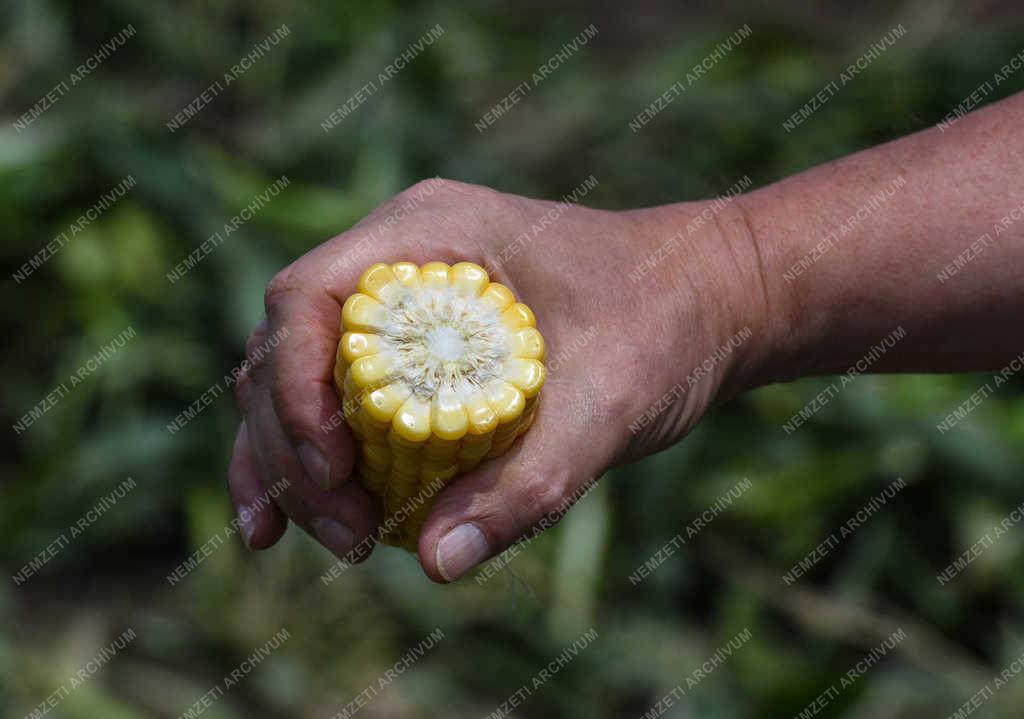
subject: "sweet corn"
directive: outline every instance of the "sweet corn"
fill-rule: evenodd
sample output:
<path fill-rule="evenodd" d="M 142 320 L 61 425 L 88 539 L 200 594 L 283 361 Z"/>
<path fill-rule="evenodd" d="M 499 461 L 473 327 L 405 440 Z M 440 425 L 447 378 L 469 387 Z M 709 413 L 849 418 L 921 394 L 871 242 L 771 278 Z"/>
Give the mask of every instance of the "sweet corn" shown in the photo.
<path fill-rule="evenodd" d="M 440 489 L 451 480 L 508 451 L 517 437 L 527 430 L 535 417 L 538 395 L 545 379 L 544 342 L 529 306 L 517 302 L 509 288 L 490 280 L 486 271 L 476 264 L 431 262 L 420 267 L 407 261 L 394 264 L 376 263 L 364 271 L 355 292 L 344 302 L 334 377 L 346 420 L 360 444 L 355 472 L 364 486 L 382 498 L 385 510 L 379 539 L 415 552 L 420 530 Z"/>

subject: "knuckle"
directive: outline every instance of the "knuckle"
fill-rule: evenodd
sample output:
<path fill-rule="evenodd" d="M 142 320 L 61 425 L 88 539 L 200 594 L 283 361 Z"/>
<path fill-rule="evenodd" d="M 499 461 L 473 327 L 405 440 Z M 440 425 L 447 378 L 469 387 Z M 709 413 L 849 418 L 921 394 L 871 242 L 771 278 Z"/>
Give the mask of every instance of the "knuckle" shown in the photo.
<path fill-rule="evenodd" d="M 250 401 L 252 390 L 252 381 L 249 370 L 244 368 L 239 375 L 237 383 L 235 387 L 235 394 L 237 403 L 243 412 L 247 412 L 250 405 Z"/>
<path fill-rule="evenodd" d="M 272 381 L 269 387 L 269 391 L 272 403 L 279 420 L 286 432 L 292 429 L 297 417 L 301 416 L 296 405 L 292 394 L 286 386 L 281 382 Z"/>
<path fill-rule="evenodd" d="M 245 357 L 240 367 L 240 376 L 247 376 L 253 372 L 262 370 L 266 364 L 269 354 L 267 350 L 268 338 L 266 324 L 262 323 L 246 342 Z"/>
<path fill-rule="evenodd" d="M 280 306 L 280 300 L 286 293 L 300 289 L 301 285 L 296 282 L 296 276 L 295 265 L 293 263 L 282 270 L 269 281 L 264 292 L 264 304 L 266 313 L 270 315 L 276 308 Z"/>
<path fill-rule="evenodd" d="M 573 473 L 568 467 L 561 467 L 545 472 L 531 475 L 523 480 L 521 491 L 523 502 L 521 511 L 524 529 L 541 523 L 549 526 L 557 522 L 570 506 L 570 499 L 573 489 Z"/>
<path fill-rule="evenodd" d="M 246 341 L 245 352 L 247 358 L 255 354 L 260 345 L 266 340 L 267 335 L 266 324 L 262 323 L 250 336 Z"/>
<path fill-rule="evenodd" d="M 432 177 L 419 180 L 403 190 L 400 194 L 402 197 L 415 196 L 429 196 L 438 193 L 450 192 L 453 181 L 444 178 L 436 177 Z"/>
<path fill-rule="evenodd" d="M 276 306 L 281 295 L 287 291 L 283 281 L 280 275 L 276 275 L 267 285 L 264 292 L 264 307 L 268 315 L 272 313 Z"/>
<path fill-rule="evenodd" d="M 478 202 L 482 200 L 498 197 L 502 194 L 488 187 L 439 177 L 433 177 L 418 181 L 401 192 L 396 198 L 403 204 L 414 203 L 418 205 L 430 198 L 435 198 L 445 204 L 452 202 Z"/>

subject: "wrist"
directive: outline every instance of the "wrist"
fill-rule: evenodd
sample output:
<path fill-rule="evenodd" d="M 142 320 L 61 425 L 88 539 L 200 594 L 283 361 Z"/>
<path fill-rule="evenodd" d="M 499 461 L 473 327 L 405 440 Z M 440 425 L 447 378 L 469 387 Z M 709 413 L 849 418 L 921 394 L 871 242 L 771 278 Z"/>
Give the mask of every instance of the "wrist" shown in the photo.
<path fill-rule="evenodd" d="M 772 224 L 767 213 L 772 208 L 760 196 L 742 195 L 735 197 L 670 205 L 636 211 L 642 228 L 642 257 L 629 276 L 632 285 L 657 296 L 660 312 L 670 326 L 669 343 L 675 348 L 700 347 L 699 353 L 688 358 L 708 371 L 696 374 L 712 377 L 712 401 L 725 399 L 769 383 L 789 380 L 799 376 L 795 298 L 781 276 L 782 238 L 767 231 Z"/>
<path fill-rule="evenodd" d="M 791 381 L 807 376 L 840 372 L 861 355 L 864 347 L 893 329 L 890 324 L 896 317 L 884 304 L 872 301 L 881 288 L 864 279 L 850 285 L 845 278 L 859 272 L 851 264 L 861 256 L 855 253 L 837 264 L 835 256 L 817 264 L 832 247 L 839 219 L 833 224 L 820 206 L 820 201 L 807 187 L 813 187 L 814 179 L 798 176 L 739 197 L 735 203 L 742 209 L 753 246 L 761 259 L 763 286 L 776 324 L 772 343 L 766 352 L 757 385 Z M 851 234 L 845 241 L 848 246 L 856 247 L 858 233 L 852 220 L 848 220 Z M 850 214 L 843 203 L 841 214 Z"/>
<path fill-rule="evenodd" d="M 807 297 L 807 286 L 787 281 L 787 272 L 800 245 L 794 238 L 816 235 L 817 229 L 804 225 L 807 215 L 795 213 L 778 185 L 772 185 L 735 198 L 733 205 L 742 219 L 742 229 L 737 231 L 746 239 L 752 259 L 747 262 L 756 264 L 760 300 L 759 311 L 764 342 L 760 345 L 755 370 L 745 391 L 773 383 L 794 381 L 811 373 L 815 363 L 811 327 L 814 321 L 822 320 L 825 313 L 811 310 L 818 306 Z"/>

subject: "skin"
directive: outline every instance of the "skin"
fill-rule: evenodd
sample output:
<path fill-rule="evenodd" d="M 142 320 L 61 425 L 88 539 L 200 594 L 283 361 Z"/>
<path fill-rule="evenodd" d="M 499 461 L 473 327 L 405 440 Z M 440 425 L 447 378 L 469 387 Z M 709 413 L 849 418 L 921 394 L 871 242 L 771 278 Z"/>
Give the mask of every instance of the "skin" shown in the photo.
<path fill-rule="evenodd" d="M 560 358 L 546 382 L 536 422 L 509 453 L 456 480 L 441 493 L 420 537 L 419 558 L 426 575 L 438 582 L 452 580 L 506 548 L 551 513 L 559 513 L 608 467 L 648 455 L 681 440 L 714 404 L 767 383 L 846 371 L 887 335 L 901 327 L 904 337 L 866 369 L 872 372 L 998 371 L 1024 352 L 1024 134 L 1024 93 L 966 116 L 944 130 L 934 128 L 821 166 L 726 202 L 693 202 L 617 213 L 530 199 L 454 181 L 421 182 L 380 206 L 358 225 L 310 251 L 278 274 L 266 287 L 266 317 L 247 345 L 250 356 L 274 333 L 287 328 L 287 338 L 251 366 L 237 386 L 242 420 L 229 469 L 229 486 L 249 547 L 262 550 L 280 539 L 289 518 L 342 558 L 360 562 L 369 555 L 379 510 L 373 498 L 350 478 L 356 449 L 347 426 L 321 426 L 341 409 L 331 382 L 342 305 L 364 268 L 374 262 L 476 261 L 534 309 L 548 348 L 548 362 Z M 935 276 L 987 231 L 992 239 L 945 282 Z M 271 505 L 257 500 L 282 476 L 290 483 Z M 535 236 L 531 228 L 547 214 L 558 218 Z M 814 260 L 797 274 L 790 269 L 803 258 Z M 845 225 L 822 253 L 820 242 Z M 887 186 L 894 191 L 881 202 L 871 202 Z M 457 541 L 441 539 L 463 524 Z"/>

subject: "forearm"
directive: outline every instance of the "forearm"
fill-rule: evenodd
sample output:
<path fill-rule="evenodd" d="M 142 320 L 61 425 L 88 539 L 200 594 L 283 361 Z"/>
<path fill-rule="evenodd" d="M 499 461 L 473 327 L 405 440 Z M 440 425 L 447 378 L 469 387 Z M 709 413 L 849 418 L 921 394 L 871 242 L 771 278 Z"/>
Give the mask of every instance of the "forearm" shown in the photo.
<path fill-rule="evenodd" d="M 768 379 L 790 379 L 805 375 L 842 372 L 854 365 L 887 336 L 898 339 L 870 362 L 870 371 L 951 371 L 1000 369 L 1024 350 L 1024 116 L 1024 92 L 967 116 L 944 131 L 935 128 L 825 164 L 737 199 L 756 245 L 767 302 L 787 315 L 788 330 L 780 333 Z"/>

